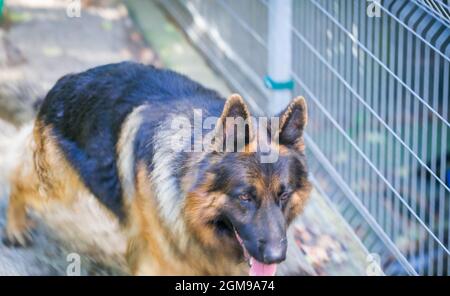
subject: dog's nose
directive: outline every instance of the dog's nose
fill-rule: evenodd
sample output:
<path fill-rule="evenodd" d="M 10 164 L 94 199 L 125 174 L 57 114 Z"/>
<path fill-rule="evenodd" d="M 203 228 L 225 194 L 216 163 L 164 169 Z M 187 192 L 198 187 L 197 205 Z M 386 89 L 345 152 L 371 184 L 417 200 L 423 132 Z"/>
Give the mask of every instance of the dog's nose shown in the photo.
<path fill-rule="evenodd" d="M 267 264 L 279 263 L 285 260 L 286 258 L 286 250 L 287 248 L 286 239 L 282 239 L 282 240 L 271 243 L 264 240 L 259 241 L 260 245 L 260 249 L 262 253 L 263 262 Z"/>

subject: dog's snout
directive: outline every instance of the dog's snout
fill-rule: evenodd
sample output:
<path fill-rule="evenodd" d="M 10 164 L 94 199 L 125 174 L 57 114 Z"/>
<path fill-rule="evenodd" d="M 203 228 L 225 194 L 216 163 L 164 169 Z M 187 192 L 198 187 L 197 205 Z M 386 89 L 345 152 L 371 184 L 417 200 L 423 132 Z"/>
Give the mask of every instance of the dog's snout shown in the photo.
<path fill-rule="evenodd" d="M 267 240 L 262 239 L 258 240 L 259 248 L 260 253 L 261 251 L 262 258 L 264 263 L 269 264 L 275 263 L 279 263 L 285 260 L 286 257 L 287 241 L 284 237 L 283 239 L 272 242 L 268 242 Z"/>

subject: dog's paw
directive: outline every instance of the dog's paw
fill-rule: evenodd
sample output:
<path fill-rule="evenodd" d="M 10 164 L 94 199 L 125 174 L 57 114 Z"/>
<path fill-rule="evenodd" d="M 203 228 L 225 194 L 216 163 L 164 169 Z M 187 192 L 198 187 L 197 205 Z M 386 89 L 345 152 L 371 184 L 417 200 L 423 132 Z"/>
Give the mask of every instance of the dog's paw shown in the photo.
<path fill-rule="evenodd" d="M 2 239 L 3 244 L 8 247 L 28 247 L 32 245 L 33 240 L 31 231 L 28 229 L 21 231 L 15 231 L 9 230 L 7 229 Z"/>

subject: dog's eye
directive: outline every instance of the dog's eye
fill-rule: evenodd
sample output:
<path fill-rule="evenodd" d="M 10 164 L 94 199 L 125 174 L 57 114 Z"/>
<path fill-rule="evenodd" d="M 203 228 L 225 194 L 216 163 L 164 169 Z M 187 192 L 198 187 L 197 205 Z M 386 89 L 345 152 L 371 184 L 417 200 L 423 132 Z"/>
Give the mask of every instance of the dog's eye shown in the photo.
<path fill-rule="evenodd" d="M 290 196 L 288 192 L 286 191 L 285 191 L 281 193 L 280 192 L 279 197 L 280 201 L 284 202 L 284 201 L 288 200 L 289 196 Z"/>
<path fill-rule="evenodd" d="M 243 201 L 250 201 L 251 199 L 251 197 L 249 193 L 244 193 L 239 195 L 239 199 Z"/>

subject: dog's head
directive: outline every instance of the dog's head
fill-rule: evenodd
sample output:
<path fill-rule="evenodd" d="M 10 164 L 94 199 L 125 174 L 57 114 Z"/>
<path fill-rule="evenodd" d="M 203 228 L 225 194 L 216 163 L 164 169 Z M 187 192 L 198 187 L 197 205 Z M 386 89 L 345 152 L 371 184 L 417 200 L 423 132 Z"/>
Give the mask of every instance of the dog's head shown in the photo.
<path fill-rule="evenodd" d="M 227 101 L 214 133 L 216 148 L 221 147 L 226 149 L 215 149 L 205 154 L 197 164 L 196 172 L 188 178 L 195 179 L 186 199 L 185 213 L 188 226 L 196 235 L 203 245 L 219 250 L 238 259 L 248 258 L 251 265 L 250 274 L 273 274 L 277 264 L 286 258 L 287 243 L 286 232 L 288 226 L 301 211 L 312 187 L 307 179 L 307 171 L 304 154 L 303 131 L 307 121 L 307 107 L 304 98 L 295 98 L 286 109 L 271 121 L 277 121 L 277 125 L 269 124 L 265 127 L 256 129 L 252 122 L 249 111 L 244 101 L 238 95 L 233 95 Z M 261 161 L 263 155 L 262 146 L 268 147 L 278 153 L 275 161 Z M 235 125 L 227 124 L 228 119 L 242 118 L 246 123 L 243 134 L 238 132 Z M 225 143 L 232 143 L 232 152 L 225 147 Z M 265 133 L 264 138 L 269 141 L 261 141 L 261 133 Z"/>

